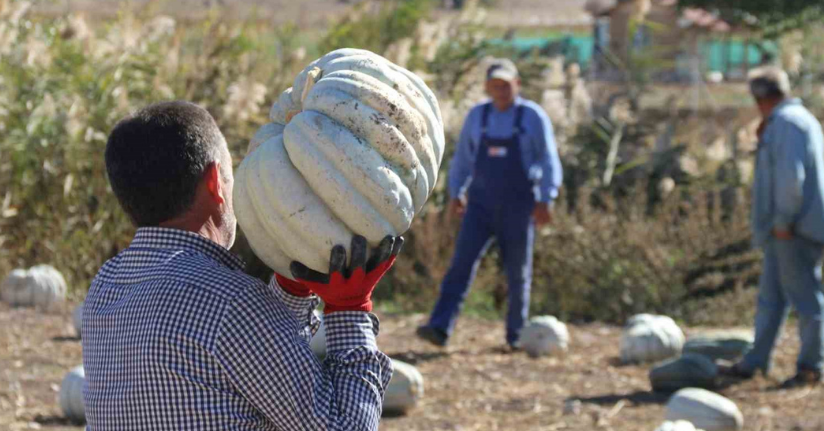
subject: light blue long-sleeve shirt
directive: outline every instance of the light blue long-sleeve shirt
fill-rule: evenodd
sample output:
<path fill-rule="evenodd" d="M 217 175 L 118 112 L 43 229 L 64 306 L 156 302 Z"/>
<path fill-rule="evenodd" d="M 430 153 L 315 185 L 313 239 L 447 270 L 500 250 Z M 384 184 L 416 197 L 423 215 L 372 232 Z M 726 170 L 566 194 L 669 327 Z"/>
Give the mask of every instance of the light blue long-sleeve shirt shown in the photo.
<path fill-rule="evenodd" d="M 754 243 L 758 246 L 763 246 L 771 236 L 771 232 L 775 229 L 792 231 L 794 235 L 824 244 L 824 136 L 820 122 L 796 99 L 789 99 L 775 108 L 763 133 L 759 146 L 753 193 L 752 224 Z"/>
<path fill-rule="evenodd" d="M 558 196 L 558 192 L 563 180 L 563 173 L 551 122 L 544 110 L 534 102 L 518 97 L 512 107 L 503 112 L 491 107 L 487 128 L 487 136 L 491 138 L 507 138 L 513 134 L 516 107 L 523 105 L 522 131 L 519 137 L 523 166 L 528 178 L 535 184 L 535 196 L 537 202 L 550 203 Z M 469 184 L 474 170 L 477 151 L 480 146 L 483 106 L 490 102 L 484 102 L 474 107 L 470 112 L 465 122 L 450 166 L 448 187 L 451 198 L 458 198 Z"/>

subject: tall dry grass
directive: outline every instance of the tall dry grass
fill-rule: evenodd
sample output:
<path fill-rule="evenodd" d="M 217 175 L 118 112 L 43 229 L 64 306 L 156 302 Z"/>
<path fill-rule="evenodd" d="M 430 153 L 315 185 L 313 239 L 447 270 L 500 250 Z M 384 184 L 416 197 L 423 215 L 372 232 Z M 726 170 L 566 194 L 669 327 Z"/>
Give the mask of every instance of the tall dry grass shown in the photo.
<path fill-rule="evenodd" d="M 13 267 L 50 263 L 62 270 L 73 289 L 83 292 L 101 263 L 129 243 L 133 230 L 116 203 L 106 178 L 103 159 L 106 137 L 116 121 L 139 107 L 162 100 L 186 99 L 204 106 L 216 117 L 238 162 L 244 152 L 247 139 L 266 118 L 271 101 L 290 81 L 304 60 L 295 56 L 299 48 L 293 28 L 272 29 L 262 24 L 226 22 L 217 17 L 184 26 L 167 16 L 150 17 L 126 12 L 104 25 L 91 25 L 80 15 L 45 20 L 30 14 L 31 2 L 0 0 L 0 273 L 4 274 Z"/>
<path fill-rule="evenodd" d="M 602 191 L 584 190 L 574 205 L 563 201 L 557 209 L 553 224 L 536 235 L 532 300 L 532 313 L 551 314 L 567 320 L 621 322 L 629 316 L 643 312 L 660 312 L 690 321 L 711 321 L 698 305 L 716 296 L 733 294 L 753 285 L 759 272 L 760 254 L 750 247 L 746 199 L 742 196 L 724 205 L 723 193 L 679 188 L 661 203 L 650 209 L 647 186 L 638 186 L 627 196 L 616 198 Z M 437 297 L 440 281 L 447 269 L 459 223 L 443 212 L 433 212 L 415 220 L 405 258 L 398 261 L 396 269 L 377 298 L 394 300 L 395 306 L 405 310 L 427 309 Z M 469 308 L 484 314 L 501 315 L 505 310 L 505 281 L 497 250 L 494 245 L 481 267 L 469 299 Z M 730 189 L 734 194 L 743 195 L 743 190 Z M 739 322 L 749 315 L 741 315 Z"/>

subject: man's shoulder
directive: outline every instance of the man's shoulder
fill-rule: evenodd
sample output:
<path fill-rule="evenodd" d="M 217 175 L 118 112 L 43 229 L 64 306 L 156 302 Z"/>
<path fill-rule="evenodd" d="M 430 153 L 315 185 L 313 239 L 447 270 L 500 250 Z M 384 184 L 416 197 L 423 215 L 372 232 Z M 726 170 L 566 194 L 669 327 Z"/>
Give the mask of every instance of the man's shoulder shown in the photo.
<path fill-rule="evenodd" d="M 475 117 L 475 116 L 479 117 L 482 113 L 485 107 L 487 106 L 491 106 L 492 101 L 487 99 L 476 104 L 471 108 L 468 114 L 469 117 Z"/>
<path fill-rule="evenodd" d="M 227 300 L 232 300 L 243 289 L 266 287 L 262 281 L 247 274 L 240 270 L 231 269 L 202 254 L 189 251 L 183 251 L 176 256 L 168 263 L 165 275 L 171 278 L 176 278 L 188 283 L 195 284 Z"/>
<path fill-rule="evenodd" d="M 795 127 L 803 131 L 807 130 L 815 126 L 820 127 L 820 124 L 816 117 L 801 103 L 797 102 L 785 106 L 778 110 L 777 111 L 774 119 L 776 123 L 786 126 Z"/>
<path fill-rule="evenodd" d="M 533 118 L 542 119 L 548 116 L 545 111 L 538 103 L 528 99 L 522 98 L 521 97 L 519 106 L 521 106 L 524 110 L 524 114 L 529 118 Z"/>
<path fill-rule="evenodd" d="M 255 287 L 266 287 L 262 281 L 239 270 L 232 269 L 201 253 L 190 250 L 146 249 L 127 248 L 104 264 L 97 273 L 93 282 L 100 284 L 135 285 L 157 282 L 178 284 L 194 286 L 224 301 L 230 301 L 244 289 Z"/>
<path fill-rule="evenodd" d="M 127 249 L 104 264 L 93 281 L 85 301 L 90 305 L 85 312 L 92 316 L 107 316 L 106 330 L 115 333 L 125 333 L 131 331 L 145 331 L 152 340 L 172 339 L 183 333 L 193 336 L 207 349 L 212 349 L 225 315 L 235 304 L 240 304 L 240 308 L 249 309 L 242 304 L 251 303 L 256 307 L 270 306 L 270 302 L 277 299 L 265 295 L 266 286 L 263 282 L 241 272 L 222 265 L 202 254 L 186 250 Z M 92 317 L 87 321 L 92 342 L 100 342 L 93 334 L 100 334 L 104 327 L 94 323 L 103 320 Z M 134 316 L 139 316 L 140 328 L 135 327 Z"/>

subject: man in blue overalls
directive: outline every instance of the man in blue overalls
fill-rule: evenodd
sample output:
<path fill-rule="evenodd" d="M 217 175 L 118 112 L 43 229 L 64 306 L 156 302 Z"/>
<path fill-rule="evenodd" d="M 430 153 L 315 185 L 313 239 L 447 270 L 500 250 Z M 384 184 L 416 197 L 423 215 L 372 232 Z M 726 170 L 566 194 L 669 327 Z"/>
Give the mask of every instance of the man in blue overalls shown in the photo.
<path fill-rule="evenodd" d="M 496 60 L 487 72 L 486 91 L 492 100 L 472 108 L 464 125 L 449 172 L 449 191 L 452 198 L 451 211 L 464 216 L 451 266 L 442 283 L 440 296 L 428 324 L 417 329 L 418 336 L 440 346 L 446 345 L 478 266 L 493 237 L 498 240 L 508 280 L 508 306 L 506 341 L 509 346 L 517 348 L 518 335 L 528 316 L 535 226 L 550 223 L 552 205 L 562 181 L 562 171 L 550 120 L 539 105 L 519 97 L 520 81 L 516 66 L 510 60 Z"/>

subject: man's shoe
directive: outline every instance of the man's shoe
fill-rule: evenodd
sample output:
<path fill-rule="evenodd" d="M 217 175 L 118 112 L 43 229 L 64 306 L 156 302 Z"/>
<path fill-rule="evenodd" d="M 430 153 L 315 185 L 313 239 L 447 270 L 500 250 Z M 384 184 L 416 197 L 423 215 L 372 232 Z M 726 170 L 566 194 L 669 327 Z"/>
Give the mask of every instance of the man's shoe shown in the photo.
<path fill-rule="evenodd" d="M 442 347 L 446 346 L 448 338 L 447 334 L 445 332 L 438 329 L 427 326 L 419 326 L 416 331 L 416 335 L 420 338 L 425 340 L 437 346 Z"/>
<path fill-rule="evenodd" d="M 793 389 L 808 386 L 814 386 L 822 383 L 822 371 L 806 370 L 802 369 L 793 377 L 782 383 L 780 387 L 782 389 Z"/>
<path fill-rule="evenodd" d="M 754 378 L 757 370 L 752 370 L 745 368 L 742 363 L 737 363 L 733 365 L 728 367 L 719 367 L 719 373 L 723 376 L 729 377 L 742 380 L 748 380 Z"/>

